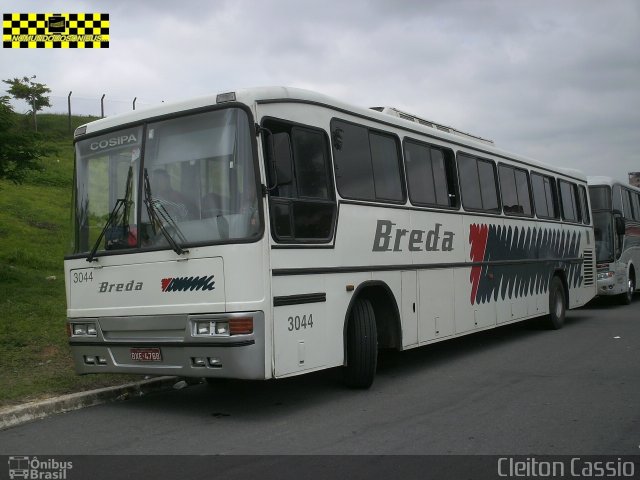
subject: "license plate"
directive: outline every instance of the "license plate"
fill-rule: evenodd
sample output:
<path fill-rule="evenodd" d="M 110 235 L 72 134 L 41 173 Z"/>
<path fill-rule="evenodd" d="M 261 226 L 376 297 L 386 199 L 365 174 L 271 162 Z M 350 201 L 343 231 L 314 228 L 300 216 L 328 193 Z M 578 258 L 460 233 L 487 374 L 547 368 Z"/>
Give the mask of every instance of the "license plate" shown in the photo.
<path fill-rule="evenodd" d="M 153 348 L 130 348 L 130 356 L 132 361 L 143 362 L 157 362 L 162 361 L 161 353 L 160 348 L 155 347 Z"/>

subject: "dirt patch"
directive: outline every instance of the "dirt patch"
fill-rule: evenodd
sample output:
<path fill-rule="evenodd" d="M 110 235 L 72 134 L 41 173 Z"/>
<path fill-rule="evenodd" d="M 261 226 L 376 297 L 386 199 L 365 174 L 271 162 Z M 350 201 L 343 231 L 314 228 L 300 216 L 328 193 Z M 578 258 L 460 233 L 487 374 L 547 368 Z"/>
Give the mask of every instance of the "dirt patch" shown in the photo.
<path fill-rule="evenodd" d="M 59 226 L 53 223 L 44 221 L 40 222 L 39 221 L 27 220 L 28 225 L 32 226 L 36 228 L 50 231 L 54 231 L 58 230 Z"/>
<path fill-rule="evenodd" d="M 53 345 L 48 345 L 50 346 L 46 346 L 41 350 L 40 354 L 42 358 L 50 358 L 55 357 L 61 354 L 61 353 L 58 347 Z"/>

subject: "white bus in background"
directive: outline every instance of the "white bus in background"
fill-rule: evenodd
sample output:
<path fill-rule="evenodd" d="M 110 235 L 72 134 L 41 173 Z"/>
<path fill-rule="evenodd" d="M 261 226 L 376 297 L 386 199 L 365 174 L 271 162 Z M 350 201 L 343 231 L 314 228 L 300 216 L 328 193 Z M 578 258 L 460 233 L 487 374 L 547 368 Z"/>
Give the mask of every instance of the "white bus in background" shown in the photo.
<path fill-rule="evenodd" d="M 608 177 L 588 177 L 589 191 L 593 212 L 596 243 L 597 282 L 599 295 L 617 296 L 623 304 L 630 304 L 637 287 L 637 277 L 640 266 L 640 189 Z"/>
<path fill-rule="evenodd" d="M 594 240 L 585 177 L 579 172 L 549 166 L 498 150 L 490 141 L 389 108 L 362 109 L 316 93 L 291 88 L 258 88 L 232 92 L 103 119 L 80 127 L 75 133 L 74 249 L 65 260 L 70 345 L 78 373 L 109 372 L 251 379 L 279 378 L 340 366 L 349 385 L 368 388 L 375 377 L 378 348 L 404 350 L 544 315 L 552 328 L 562 327 L 566 309 L 585 305 L 595 294 Z"/>

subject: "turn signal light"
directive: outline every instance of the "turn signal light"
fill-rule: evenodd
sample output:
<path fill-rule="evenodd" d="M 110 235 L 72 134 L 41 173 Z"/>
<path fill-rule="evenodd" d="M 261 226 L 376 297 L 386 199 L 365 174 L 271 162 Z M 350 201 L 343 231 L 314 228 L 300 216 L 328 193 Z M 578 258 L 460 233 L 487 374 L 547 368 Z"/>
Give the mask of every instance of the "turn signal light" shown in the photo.
<path fill-rule="evenodd" d="M 253 318 L 249 317 L 245 318 L 241 317 L 242 318 L 236 318 L 230 319 L 229 324 L 229 330 L 231 335 L 248 334 L 253 333 Z"/>

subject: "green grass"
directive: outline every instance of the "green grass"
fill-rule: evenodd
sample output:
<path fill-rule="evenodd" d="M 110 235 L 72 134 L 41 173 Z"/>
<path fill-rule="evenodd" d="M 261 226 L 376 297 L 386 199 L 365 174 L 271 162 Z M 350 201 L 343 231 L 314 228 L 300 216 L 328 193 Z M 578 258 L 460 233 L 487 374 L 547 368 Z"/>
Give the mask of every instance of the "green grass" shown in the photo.
<path fill-rule="evenodd" d="M 0 386 L 0 406 L 4 406 L 70 392 L 131 381 L 130 376 L 102 375 L 78 376 L 74 371 L 65 327 L 66 307 L 63 267 L 63 258 L 70 245 L 71 199 L 73 171 L 73 149 L 66 116 L 41 114 L 38 118 L 39 134 L 50 153 L 41 162 L 42 170 L 30 172 L 23 184 L 17 185 L 0 179 Z M 72 117 L 72 129 L 93 119 L 86 117 Z"/>

